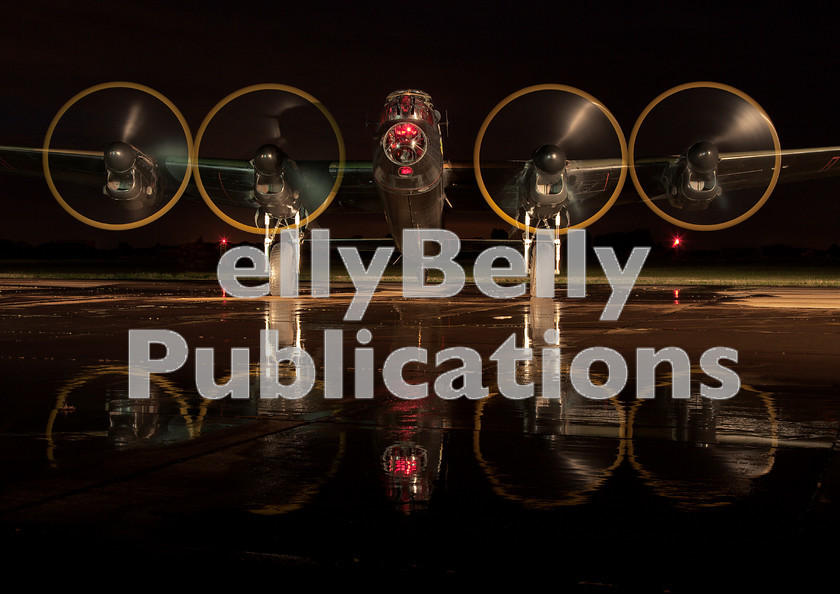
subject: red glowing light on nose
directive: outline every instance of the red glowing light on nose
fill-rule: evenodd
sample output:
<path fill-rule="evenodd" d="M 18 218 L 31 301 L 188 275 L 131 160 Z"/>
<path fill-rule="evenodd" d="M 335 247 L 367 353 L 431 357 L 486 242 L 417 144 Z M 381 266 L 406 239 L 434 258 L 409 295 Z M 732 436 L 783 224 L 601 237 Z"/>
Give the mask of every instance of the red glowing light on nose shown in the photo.
<path fill-rule="evenodd" d="M 220 244 L 226 245 L 228 241 L 226 237 L 222 237 L 220 241 L 222 243 Z"/>
<path fill-rule="evenodd" d="M 403 176 L 407 176 L 412 175 L 413 171 L 411 167 L 406 166 L 404 167 L 400 167 L 399 170 L 399 175 Z"/>
<path fill-rule="evenodd" d="M 673 240 L 673 244 L 672 247 L 676 248 L 677 247 L 681 244 L 681 238 L 677 237 L 676 236 Z"/>
<path fill-rule="evenodd" d="M 398 125 L 395 130 L 395 134 L 403 136 L 401 135 L 411 136 L 417 134 L 417 129 L 413 124 L 406 124 Z"/>
<path fill-rule="evenodd" d="M 392 462 L 392 471 L 396 474 L 407 476 L 414 475 L 417 471 L 417 464 L 416 460 L 398 459 Z"/>

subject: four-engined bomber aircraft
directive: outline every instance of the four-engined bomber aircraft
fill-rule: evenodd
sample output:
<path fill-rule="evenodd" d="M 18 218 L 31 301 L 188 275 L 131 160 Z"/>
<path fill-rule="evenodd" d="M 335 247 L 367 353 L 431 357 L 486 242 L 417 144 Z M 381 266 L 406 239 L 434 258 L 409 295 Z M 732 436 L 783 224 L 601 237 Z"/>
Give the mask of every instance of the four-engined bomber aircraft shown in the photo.
<path fill-rule="evenodd" d="M 343 177 L 336 202 L 331 208 L 353 207 L 378 195 L 397 248 L 401 250 L 402 230 L 416 228 L 442 228 L 448 186 L 460 194 L 467 185 L 474 200 L 478 195 L 472 166 L 452 165 L 444 159 L 440 112 L 435 109 L 430 95 L 420 90 L 399 90 L 388 95 L 377 123 L 372 163 L 347 163 L 340 170 L 337 162 L 296 160 L 274 143 L 256 147 L 251 161 L 200 159 L 197 163 L 204 191 L 221 204 L 250 207 L 255 211 L 255 226 L 265 230 L 265 245 L 272 280 L 279 277 L 279 245 L 271 246 L 277 230 L 295 225 L 304 230 L 312 214 L 324 209 L 326 197 L 340 172 Z M 578 224 L 572 213 L 574 205 L 603 200 L 614 191 L 625 166 L 620 159 L 579 159 L 556 144 L 545 144 L 519 160 L 488 164 L 486 180 L 502 180 L 494 197 L 497 208 L 522 225 L 526 265 L 532 269 L 535 258 L 529 257 L 535 229 L 559 230 Z M 641 159 L 635 162 L 635 175 L 654 200 L 667 201 L 673 208 L 694 211 L 704 210 L 725 191 L 768 185 L 779 151 L 721 153 L 713 142 L 698 139 L 680 154 Z M 100 152 L 49 149 L 50 181 L 88 184 L 99 197 L 143 213 L 160 207 L 187 177 L 187 163 L 182 159 L 162 160 L 123 140 L 116 140 Z M 840 174 L 840 147 L 780 151 L 780 181 L 793 181 Z M 43 150 L 0 146 L 0 172 L 42 174 Z M 196 197 L 200 193 L 194 176 L 185 192 Z M 620 196 L 639 195 L 627 183 Z M 559 268 L 559 234 L 555 234 L 556 256 Z M 279 283 L 271 282 L 273 295 Z"/>

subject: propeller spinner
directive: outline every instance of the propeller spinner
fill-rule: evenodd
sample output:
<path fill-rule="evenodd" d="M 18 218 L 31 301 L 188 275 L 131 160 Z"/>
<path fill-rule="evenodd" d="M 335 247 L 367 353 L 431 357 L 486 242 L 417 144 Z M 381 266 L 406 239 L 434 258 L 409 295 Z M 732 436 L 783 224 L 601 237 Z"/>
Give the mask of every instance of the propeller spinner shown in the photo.
<path fill-rule="evenodd" d="M 710 142 L 706 141 L 699 141 L 691 146 L 686 152 L 686 161 L 688 166 L 691 171 L 697 174 L 704 175 L 709 174 L 715 171 L 720 161 L 720 155 L 716 146 Z"/>
<path fill-rule="evenodd" d="M 127 173 L 134 167 L 137 157 L 137 151 L 126 142 L 117 141 L 109 144 L 105 149 L 103 157 L 107 170 L 116 173 Z"/>
<path fill-rule="evenodd" d="M 555 175 L 560 173 L 566 168 L 566 155 L 557 145 L 543 145 L 533 154 L 533 161 L 536 168 L 542 172 L 549 175 Z"/>

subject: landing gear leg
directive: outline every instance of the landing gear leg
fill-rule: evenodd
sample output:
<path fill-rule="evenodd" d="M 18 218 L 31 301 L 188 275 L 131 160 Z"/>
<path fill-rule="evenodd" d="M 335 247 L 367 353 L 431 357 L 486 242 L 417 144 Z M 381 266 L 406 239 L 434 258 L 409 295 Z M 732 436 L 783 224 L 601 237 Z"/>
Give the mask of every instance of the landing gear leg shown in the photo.
<path fill-rule="evenodd" d="M 264 250 L 265 260 L 267 268 L 266 272 L 270 274 L 271 270 L 270 265 L 270 248 L 276 233 L 277 226 L 273 231 L 270 228 L 270 216 L 265 212 L 264 217 L 265 232 L 264 241 Z"/>
<path fill-rule="evenodd" d="M 524 220 L 526 228 L 524 232 L 524 254 L 525 264 L 526 270 L 530 270 L 531 254 L 531 250 L 532 240 L 530 236 L 530 216 L 526 211 L 525 216 L 525 220 Z"/>
<path fill-rule="evenodd" d="M 273 230 L 270 231 L 268 216 L 266 214 L 266 236 L 264 242 L 269 270 L 269 291 L 271 296 L 294 297 L 298 296 L 298 281 L 300 265 L 301 237 L 299 230 L 300 214 L 296 212 L 295 219 L 295 226 L 280 233 L 278 242 L 271 247 L 281 222 L 279 219 Z"/>
<path fill-rule="evenodd" d="M 536 266 L 536 253 L 531 253 L 533 249 L 531 245 L 526 246 L 527 253 L 530 255 L 530 258 L 526 256 L 526 265 L 528 266 L 529 282 L 529 293 L 532 298 L 536 296 L 537 279 Z"/>
<path fill-rule="evenodd" d="M 545 261 L 546 266 L 549 256 L 550 244 L 546 245 L 549 240 L 550 225 L 546 224 L 546 228 L 539 227 L 537 241 L 533 241 L 530 231 L 530 216 L 526 212 L 525 219 L 526 229 L 524 235 L 524 243 L 525 247 L 524 260 L 529 276 L 531 297 L 537 297 L 537 285 L 536 281 L 537 273 L 537 252 L 540 252 L 540 261 Z M 553 237 L 554 251 L 554 275 L 560 274 L 561 262 L 561 241 L 559 233 L 562 215 L 558 212 L 555 216 L 555 224 Z M 537 226 L 546 221 L 547 220 L 538 220 Z M 552 277 L 550 281 L 553 285 L 555 279 Z M 544 279 L 547 283 L 549 279 Z"/>

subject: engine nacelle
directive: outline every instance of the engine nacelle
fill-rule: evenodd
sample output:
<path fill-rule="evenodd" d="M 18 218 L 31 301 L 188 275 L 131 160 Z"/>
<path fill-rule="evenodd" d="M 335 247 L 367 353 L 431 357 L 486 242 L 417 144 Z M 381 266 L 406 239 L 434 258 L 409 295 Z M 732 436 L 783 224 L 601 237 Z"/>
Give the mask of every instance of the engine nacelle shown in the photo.
<path fill-rule="evenodd" d="M 721 190 L 717 180 L 716 170 L 720 160 L 719 151 L 715 145 L 706 141 L 701 141 L 692 145 L 680 159 L 665 173 L 665 181 L 670 204 L 676 208 L 693 211 L 705 210 L 714 198 L 720 194 Z"/>
<path fill-rule="evenodd" d="M 525 178 L 520 191 L 520 199 L 529 215 L 535 222 L 548 219 L 555 219 L 556 215 L 567 208 L 570 196 L 567 186 L 566 173 L 567 160 L 564 152 L 558 147 L 554 145 L 544 145 L 535 152 L 525 174 Z"/>
<path fill-rule="evenodd" d="M 528 186 L 528 190 L 525 203 L 537 206 L 559 207 L 569 199 L 565 177 L 566 163 L 567 163 L 565 153 L 558 147 L 554 145 L 544 145 L 535 152 L 532 159 L 533 169 Z"/>
<path fill-rule="evenodd" d="M 106 170 L 106 182 L 102 192 L 111 198 L 120 202 L 129 208 L 141 208 L 157 201 L 160 191 L 156 166 L 154 161 L 135 147 L 124 142 L 113 142 L 106 147 L 103 157 Z"/>
<path fill-rule="evenodd" d="M 292 218 L 299 212 L 302 203 L 300 187 L 300 178 L 297 165 L 278 147 L 272 144 L 262 145 L 256 152 L 252 164 L 254 168 L 254 183 L 253 187 L 254 197 L 265 212 L 275 219 L 285 219 Z"/>

